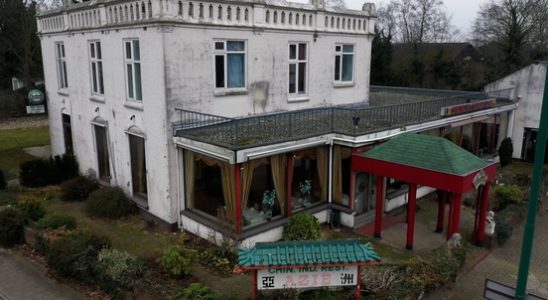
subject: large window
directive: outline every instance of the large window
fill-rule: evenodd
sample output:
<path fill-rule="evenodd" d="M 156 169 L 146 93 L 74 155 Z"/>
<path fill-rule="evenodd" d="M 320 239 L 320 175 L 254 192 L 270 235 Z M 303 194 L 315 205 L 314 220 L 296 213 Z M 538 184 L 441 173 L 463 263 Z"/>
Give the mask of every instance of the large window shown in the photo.
<path fill-rule="evenodd" d="M 307 43 L 289 43 L 289 96 L 304 95 L 307 93 Z"/>
<path fill-rule="evenodd" d="M 65 153 L 69 154 L 73 154 L 72 129 L 71 131 L 71 119 L 70 115 L 62 113 L 62 121 L 63 133 L 65 149 Z"/>
<path fill-rule="evenodd" d="M 65 48 L 63 43 L 62 42 L 58 42 L 56 43 L 55 44 L 55 51 L 57 66 L 58 86 L 60 89 L 69 87 L 68 86 L 67 73 L 66 61 L 65 56 Z"/>
<path fill-rule="evenodd" d="M 98 176 L 100 181 L 106 182 L 110 182 L 110 162 L 108 148 L 107 128 L 103 125 L 94 125 L 95 136 L 96 144 L 96 149 L 98 169 Z"/>
<path fill-rule="evenodd" d="M 141 75 L 140 50 L 139 40 L 135 39 L 124 41 L 125 49 L 126 80 L 127 92 L 127 98 L 131 100 L 142 101 Z"/>
<path fill-rule="evenodd" d="M 316 147 L 316 148 L 299 151 L 294 153 L 293 158 L 292 180 L 291 189 L 292 211 L 298 211 L 307 208 L 318 203 L 327 201 L 328 189 L 328 154 L 327 147 Z"/>
<path fill-rule="evenodd" d="M 215 88 L 244 88 L 246 80 L 245 43 L 244 41 L 232 41 L 214 41 L 214 48 L 215 70 Z"/>
<path fill-rule="evenodd" d="M 91 76 L 91 80 L 92 94 L 100 94 L 100 95 L 104 94 L 103 73 L 102 57 L 101 44 L 99 41 L 93 41 L 89 43 L 89 52 L 90 60 Z"/>
<path fill-rule="evenodd" d="M 335 47 L 335 56 L 334 79 L 337 82 L 351 82 L 353 79 L 353 66 L 354 50 L 354 46 L 350 44 L 336 44 Z"/>
<path fill-rule="evenodd" d="M 131 165 L 132 185 L 133 195 L 145 199 L 147 198 L 147 180 L 146 169 L 145 146 L 145 140 L 143 137 L 131 134 L 129 134 L 130 158 Z"/>

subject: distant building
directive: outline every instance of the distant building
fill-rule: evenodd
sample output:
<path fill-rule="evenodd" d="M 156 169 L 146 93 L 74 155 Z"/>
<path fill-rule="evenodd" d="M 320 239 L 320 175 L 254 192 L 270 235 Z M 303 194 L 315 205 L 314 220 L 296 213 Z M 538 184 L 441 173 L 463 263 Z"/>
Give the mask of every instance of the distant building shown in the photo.
<path fill-rule="evenodd" d="M 488 84 L 484 87 L 486 92 L 499 91 L 504 91 L 507 95 L 518 103 L 518 108 L 511 114 L 509 129 L 513 143 L 513 157 L 523 159 L 529 161 L 533 161 L 539 126 L 543 95 L 545 87 L 545 76 L 547 69 L 548 61 L 542 61 L 527 66 L 494 82 Z"/>

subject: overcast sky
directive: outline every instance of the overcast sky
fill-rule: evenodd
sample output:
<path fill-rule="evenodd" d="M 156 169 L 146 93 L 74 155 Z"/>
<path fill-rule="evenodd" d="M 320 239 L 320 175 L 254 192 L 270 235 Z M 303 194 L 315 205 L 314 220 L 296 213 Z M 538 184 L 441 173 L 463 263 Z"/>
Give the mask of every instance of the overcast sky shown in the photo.
<path fill-rule="evenodd" d="M 452 24 L 458 27 L 461 32 L 464 36 L 468 36 L 471 28 L 471 25 L 475 19 L 481 4 L 486 3 L 488 0 L 443 0 L 446 6 L 446 10 L 452 17 Z M 389 0 L 345 0 L 347 7 L 351 9 L 356 9 L 361 10 L 361 6 L 366 2 L 374 2 L 377 6 L 381 3 L 386 4 Z"/>

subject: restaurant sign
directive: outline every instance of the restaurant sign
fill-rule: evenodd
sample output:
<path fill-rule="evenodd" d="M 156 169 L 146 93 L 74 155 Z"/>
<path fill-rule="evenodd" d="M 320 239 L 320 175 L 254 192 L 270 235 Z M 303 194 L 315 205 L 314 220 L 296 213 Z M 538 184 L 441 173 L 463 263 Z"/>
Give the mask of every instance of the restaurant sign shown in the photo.
<path fill-rule="evenodd" d="M 496 99 L 490 99 L 486 100 L 460 104 L 454 105 L 441 108 L 441 116 L 451 116 L 471 112 L 484 109 L 492 108 L 496 106 Z"/>
<path fill-rule="evenodd" d="M 295 267 L 273 268 L 258 270 L 257 289 L 261 290 L 274 289 L 297 288 L 327 287 L 342 286 L 356 286 L 358 283 L 358 266 L 323 266 L 301 267 Z"/>

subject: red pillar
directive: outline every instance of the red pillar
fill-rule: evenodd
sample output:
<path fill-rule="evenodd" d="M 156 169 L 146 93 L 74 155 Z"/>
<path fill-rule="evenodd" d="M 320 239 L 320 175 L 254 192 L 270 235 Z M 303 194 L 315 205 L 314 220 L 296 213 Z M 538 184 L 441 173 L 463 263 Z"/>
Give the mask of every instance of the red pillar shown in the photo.
<path fill-rule="evenodd" d="M 449 237 L 450 239 L 454 233 L 458 233 L 460 230 L 460 220 L 462 201 L 462 194 L 460 193 L 455 193 L 453 199 L 453 208 L 451 220 L 452 224 L 451 229 L 451 233 Z"/>
<path fill-rule="evenodd" d="M 356 178 L 356 174 L 357 174 L 355 170 L 351 170 L 350 180 L 349 197 L 349 208 L 352 209 L 354 208 L 355 196 Z"/>
<path fill-rule="evenodd" d="M 239 233 L 241 232 L 242 209 L 242 203 L 241 198 L 242 194 L 241 181 L 241 164 L 236 164 L 235 167 L 235 182 L 236 212 L 235 210 L 236 216 L 235 215 L 236 221 L 236 232 Z"/>
<path fill-rule="evenodd" d="M 487 182 L 483 187 L 482 196 L 481 207 L 477 207 L 476 209 L 480 209 L 479 222 L 476 237 L 477 235 L 476 245 L 481 246 L 483 246 L 483 244 L 485 240 L 485 230 L 486 216 L 489 205 L 489 198 L 490 182 Z"/>
<path fill-rule="evenodd" d="M 464 125 L 461 125 L 459 130 L 458 143 L 459 146 L 462 146 L 463 136 Z"/>
<path fill-rule="evenodd" d="M 406 247 L 409 251 L 413 249 L 414 232 L 415 219 L 416 201 L 416 197 L 417 185 L 413 183 L 409 183 L 408 206 L 408 211 L 407 220 L 408 218 L 407 227 L 407 234 Z"/>
<path fill-rule="evenodd" d="M 437 233 L 442 233 L 443 231 L 443 226 L 445 214 L 445 210 L 447 197 L 447 192 L 445 191 L 441 191 L 441 189 L 438 193 L 438 210 L 437 225 L 435 231 Z"/>
<path fill-rule="evenodd" d="M 446 231 L 447 239 L 451 239 L 450 238 L 452 234 L 452 223 L 454 207 L 454 194 L 452 193 L 448 195 L 449 201 L 449 210 L 448 214 L 447 227 Z"/>
<path fill-rule="evenodd" d="M 252 299 L 254 300 L 258 300 L 258 296 L 257 281 L 257 275 L 258 271 L 256 270 L 251 271 L 253 272 L 253 288 Z"/>
<path fill-rule="evenodd" d="M 291 216 L 292 206 L 292 186 L 293 166 L 293 155 L 294 154 L 290 153 L 287 158 L 287 188 L 287 195 L 286 206 L 287 208 L 286 213 L 287 217 Z"/>
<path fill-rule="evenodd" d="M 361 300 L 361 270 L 360 266 L 358 266 L 357 282 L 357 286 L 355 292 L 355 299 L 357 300 Z"/>
<path fill-rule="evenodd" d="M 377 176 L 377 186 L 376 191 L 377 195 L 376 199 L 375 218 L 375 223 L 374 236 L 377 238 L 381 238 L 382 222 L 382 212 L 383 208 L 384 192 L 384 178 L 381 176 Z"/>

